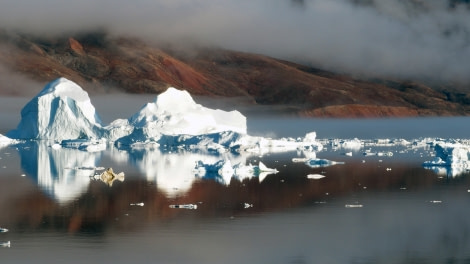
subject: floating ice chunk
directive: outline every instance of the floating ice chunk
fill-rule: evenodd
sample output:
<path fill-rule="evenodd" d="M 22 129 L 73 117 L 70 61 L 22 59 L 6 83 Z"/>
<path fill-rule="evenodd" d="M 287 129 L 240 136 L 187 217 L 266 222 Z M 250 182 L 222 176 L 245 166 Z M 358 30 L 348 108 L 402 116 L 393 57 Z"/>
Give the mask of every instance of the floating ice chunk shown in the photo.
<path fill-rule="evenodd" d="M 118 180 L 122 182 L 124 181 L 124 172 L 120 172 L 119 174 L 114 173 L 112 168 L 109 168 L 99 175 L 99 179 L 103 182 L 109 186 L 113 186 L 111 185 L 115 182 L 114 181 Z"/>
<path fill-rule="evenodd" d="M 169 208 L 178 209 L 194 209 L 194 210 L 198 208 L 197 204 L 182 204 L 178 205 L 169 205 Z"/>
<path fill-rule="evenodd" d="M 51 146 L 52 148 L 53 149 L 58 150 L 59 149 L 63 146 L 59 145 L 61 144 L 55 143 Z"/>
<path fill-rule="evenodd" d="M 434 170 L 439 173 L 443 174 L 447 174 L 449 176 L 456 176 L 461 174 L 465 172 L 470 169 L 470 162 L 469 158 L 470 154 L 470 146 L 459 143 L 438 142 L 434 146 L 435 154 L 435 158 L 431 161 L 427 161 L 423 163 L 423 167 Z"/>
<path fill-rule="evenodd" d="M 315 179 L 315 180 L 324 178 L 326 176 L 319 174 L 308 174 L 307 177 L 309 179 Z"/>
<path fill-rule="evenodd" d="M 347 204 L 346 203 L 345 208 L 361 208 L 364 206 L 361 204 Z"/>
<path fill-rule="evenodd" d="M 294 158 L 293 157 L 292 162 L 297 163 L 299 163 L 304 162 L 304 163 L 308 161 L 309 160 L 311 159 L 308 158 Z"/>
<path fill-rule="evenodd" d="M 12 139 L 1 134 L 0 135 L 0 147 L 14 144 L 20 143 L 20 141 L 15 139 Z"/>
<path fill-rule="evenodd" d="M 11 242 L 9 241 L 5 242 L 1 242 L 0 244 L 0 247 L 8 247 L 8 249 L 11 245 Z"/>
<path fill-rule="evenodd" d="M 378 157 L 386 156 L 391 157 L 393 156 L 393 152 L 374 152 L 366 151 L 362 154 L 365 156 L 380 156 Z"/>
<path fill-rule="evenodd" d="M 97 152 L 105 150 L 107 144 L 106 140 L 102 139 L 98 140 L 78 139 L 71 139 L 67 140 L 62 140 L 60 146 L 64 147 L 65 148 L 73 148 L 89 152 Z"/>
<path fill-rule="evenodd" d="M 359 150 L 362 147 L 363 143 L 362 141 L 356 138 L 352 140 L 344 140 L 340 141 L 340 146 L 345 149 Z"/>
<path fill-rule="evenodd" d="M 306 161 L 306 165 L 307 165 L 310 167 L 315 168 L 326 167 L 335 165 L 340 164 L 344 164 L 344 162 L 339 162 L 333 161 L 326 159 L 310 159 Z"/>

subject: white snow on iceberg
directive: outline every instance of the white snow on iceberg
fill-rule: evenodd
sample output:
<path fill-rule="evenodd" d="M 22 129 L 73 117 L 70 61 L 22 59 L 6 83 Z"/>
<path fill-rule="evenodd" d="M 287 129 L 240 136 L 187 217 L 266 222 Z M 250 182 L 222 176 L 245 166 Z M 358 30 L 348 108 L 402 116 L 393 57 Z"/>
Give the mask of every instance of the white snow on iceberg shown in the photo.
<path fill-rule="evenodd" d="M 102 129 L 101 122 L 96 113 L 94 107 L 91 103 L 87 93 L 79 86 L 75 83 L 65 78 L 60 78 L 47 84 L 41 92 L 25 105 L 21 112 L 21 120 L 16 130 L 9 131 L 7 136 L 16 139 L 52 139 L 56 140 L 84 138 L 97 138 L 103 133 Z"/>
<path fill-rule="evenodd" d="M 22 118 L 16 130 L 8 132 L 8 137 L 16 139 L 45 139 L 62 142 L 62 146 L 70 148 L 74 147 L 87 151 L 101 151 L 107 148 L 103 139 L 109 142 L 114 142 L 119 149 L 148 148 L 159 148 L 164 151 L 174 149 L 184 149 L 194 151 L 205 151 L 222 153 L 229 151 L 255 153 L 261 154 L 265 152 L 283 152 L 296 150 L 309 151 L 321 151 L 322 145 L 315 140 L 316 134 L 312 132 L 307 134 L 304 139 L 273 139 L 247 136 L 246 117 L 237 111 L 227 111 L 209 109 L 195 102 L 187 91 L 181 91 L 171 87 L 157 97 L 153 103 L 148 103 L 128 119 L 117 119 L 107 126 L 103 126 L 86 92 L 79 86 L 73 82 L 64 78 L 60 78 L 46 85 L 43 90 L 24 107 L 21 114 Z M 82 142 L 87 140 L 91 143 Z"/>
<path fill-rule="evenodd" d="M 151 136 L 156 132 L 167 135 L 197 135 L 214 133 L 226 131 L 232 131 L 243 134 L 246 134 L 247 129 L 246 124 L 246 117 L 237 111 L 226 112 L 221 110 L 215 110 L 204 107 L 194 101 L 187 91 L 183 91 L 170 87 L 167 91 L 157 96 L 154 103 L 148 103 L 138 112 L 129 119 L 129 123 L 135 127 L 140 127 L 147 128 Z"/>
<path fill-rule="evenodd" d="M 435 156 L 434 160 L 424 162 L 423 165 L 426 168 L 431 169 L 435 171 L 439 174 L 446 174 L 450 176 L 454 177 L 467 171 L 470 169 L 470 146 L 459 143 L 447 142 L 437 142 L 434 147 L 435 152 Z"/>

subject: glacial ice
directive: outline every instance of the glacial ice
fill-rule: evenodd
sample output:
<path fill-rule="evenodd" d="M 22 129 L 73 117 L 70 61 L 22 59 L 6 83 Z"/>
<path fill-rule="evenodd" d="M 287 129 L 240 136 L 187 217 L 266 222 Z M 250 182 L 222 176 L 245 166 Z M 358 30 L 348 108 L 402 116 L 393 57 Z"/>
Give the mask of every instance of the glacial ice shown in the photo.
<path fill-rule="evenodd" d="M 423 164 L 424 167 L 433 170 L 438 174 L 445 174 L 453 177 L 463 173 L 470 169 L 470 145 L 468 145 L 456 142 L 451 142 L 443 141 L 441 142 L 434 142 L 433 145 L 434 145 L 435 157 L 432 161 L 425 161 Z"/>
<path fill-rule="evenodd" d="M 299 148 L 305 151 L 321 151 L 322 145 L 316 142 L 314 132 L 309 133 L 302 139 L 273 139 L 261 137 L 254 137 L 247 135 L 246 117 L 236 110 L 229 112 L 207 108 L 195 102 L 187 91 L 181 91 L 171 87 L 163 93 L 157 96 L 154 102 L 148 103 L 128 119 L 118 119 L 105 126 L 101 122 L 86 92 L 77 84 L 64 78 L 60 78 L 51 82 L 23 108 L 18 128 L 7 133 L 8 138 L 15 139 L 44 139 L 59 142 L 62 147 L 75 148 L 86 151 L 101 151 L 105 149 L 108 142 L 114 142 L 119 149 L 148 148 L 159 148 L 165 151 L 176 149 L 222 153 L 229 151 L 259 153 L 278 151 L 290 151 Z M 10 142 L 5 139 L 0 138 L 0 142 Z"/>
<path fill-rule="evenodd" d="M 102 181 L 101 174 L 96 174 L 103 156 L 108 155 L 116 163 L 132 165 L 169 196 L 176 196 L 190 189 L 194 181 L 200 178 L 209 178 L 228 185 L 233 178 L 240 181 L 257 176 L 260 182 L 268 175 L 277 173 L 277 169 L 268 168 L 261 162 L 256 165 L 249 164 L 247 157 L 275 153 L 296 152 L 300 156 L 291 160 L 295 162 L 303 162 L 314 169 L 343 163 L 315 157 L 317 153 L 326 147 L 348 153 L 359 152 L 372 159 L 378 157 L 389 158 L 394 154 L 387 148 L 400 146 L 406 151 L 434 147 L 436 160 L 424 162 L 423 166 L 448 175 L 454 176 L 467 171 L 469 167 L 470 144 L 465 141 L 460 142 L 427 138 L 409 141 L 402 139 L 317 139 L 315 131 L 308 133 L 303 137 L 277 139 L 247 135 L 246 117 L 237 111 L 228 112 L 210 109 L 196 103 L 187 92 L 171 88 L 156 97 L 155 101 L 147 104 L 128 119 L 118 119 L 107 125 L 102 124 L 86 92 L 78 85 L 64 78 L 59 78 L 49 84 L 23 108 L 20 122 L 17 128 L 0 137 L 0 146 L 17 145 L 25 173 L 36 179 L 39 186 L 56 199 L 62 202 L 70 201 L 86 189 L 93 175 Z M 313 172 L 306 178 L 315 179 L 324 176 Z M 123 177 L 102 177 L 110 183 Z"/>
<path fill-rule="evenodd" d="M 101 122 L 87 94 L 79 85 L 64 78 L 59 78 L 46 85 L 42 91 L 24 106 L 21 112 L 21 120 L 17 129 L 7 132 L 7 137 L 15 139 L 50 139 L 57 140 L 87 138 L 99 138 L 104 132 Z"/>
<path fill-rule="evenodd" d="M 11 145 L 19 143 L 19 141 L 14 139 L 12 139 L 3 135 L 0 134 L 0 147 L 5 146 Z"/>

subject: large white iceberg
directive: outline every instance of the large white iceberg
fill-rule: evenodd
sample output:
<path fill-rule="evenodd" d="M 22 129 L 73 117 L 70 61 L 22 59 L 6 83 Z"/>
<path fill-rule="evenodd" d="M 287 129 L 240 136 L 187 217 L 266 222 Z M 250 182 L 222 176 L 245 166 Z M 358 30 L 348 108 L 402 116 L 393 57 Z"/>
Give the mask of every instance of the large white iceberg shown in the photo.
<path fill-rule="evenodd" d="M 56 140 L 84 138 L 96 138 L 101 136 L 103 132 L 100 119 L 98 117 L 87 93 L 79 86 L 75 83 L 65 78 L 59 78 L 47 84 L 41 92 L 25 105 L 21 112 L 21 120 L 16 130 L 13 130 L 7 133 L 8 137 L 16 139 L 52 139 Z"/>
<path fill-rule="evenodd" d="M 163 93 L 157 96 L 154 102 L 148 103 L 128 119 L 117 119 L 107 126 L 103 126 L 86 92 L 77 84 L 64 78 L 59 78 L 46 85 L 43 90 L 24 107 L 21 113 L 22 118 L 17 128 L 7 133 L 7 137 L 15 139 L 46 139 L 61 142 L 64 147 L 75 147 L 88 151 L 100 151 L 105 149 L 106 141 L 114 142 L 120 148 L 159 148 L 164 151 L 176 148 L 197 151 L 205 151 L 222 153 L 228 151 L 259 153 L 277 151 L 290 151 L 298 149 L 310 151 L 321 151 L 322 145 L 314 140 L 316 135 L 313 131 L 307 134 L 304 139 L 273 139 L 247 136 L 246 117 L 237 111 L 225 111 L 206 108 L 195 102 L 187 91 L 181 91 L 171 87 Z M 89 140 L 94 144 L 89 144 L 83 141 Z"/>
<path fill-rule="evenodd" d="M 233 131 L 239 133 L 246 134 L 247 129 L 246 124 L 246 117 L 237 111 L 225 112 L 227 111 L 209 109 L 200 105 L 195 102 L 187 91 L 183 91 L 170 87 L 167 91 L 157 96 L 155 102 L 146 104 L 143 108 L 129 119 L 129 123 L 135 127 L 140 127 L 166 135 L 197 135 L 214 133 L 226 131 Z M 155 135 L 153 132 L 149 134 Z"/>

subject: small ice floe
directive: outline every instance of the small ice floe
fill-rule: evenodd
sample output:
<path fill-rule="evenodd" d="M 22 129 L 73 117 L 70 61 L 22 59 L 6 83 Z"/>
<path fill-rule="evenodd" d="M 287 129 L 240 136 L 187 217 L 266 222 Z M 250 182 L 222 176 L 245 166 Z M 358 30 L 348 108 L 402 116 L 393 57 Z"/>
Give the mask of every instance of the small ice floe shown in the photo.
<path fill-rule="evenodd" d="M 117 180 L 121 181 L 122 183 L 124 180 L 124 172 L 120 172 L 119 174 L 114 173 L 112 168 L 109 168 L 106 170 L 98 176 L 98 179 L 105 183 L 106 184 L 111 187 L 114 181 Z M 96 180 L 96 177 L 95 178 Z"/>
<path fill-rule="evenodd" d="M 54 143 L 51 147 L 52 149 L 56 149 L 56 150 L 61 148 L 62 146 L 58 143 Z"/>
<path fill-rule="evenodd" d="M 297 163 L 306 162 L 310 159 L 308 158 L 294 158 L 293 157 L 292 162 Z"/>
<path fill-rule="evenodd" d="M 253 206 L 253 204 L 245 203 L 244 202 L 244 207 L 245 209 L 250 208 L 254 207 Z"/>
<path fill-rule="evenodd" d="M 11 242 L 9 241 L 5 242 L 0 242 L 0 247 L 8 247 L 8 249 L 11 245 Z"/>
<path fill-rule="evenodd" d="M 346 203 L 345 208 L 361 208 L 364 206 L 361 204 L 347 204 Z"/>
<path fill-rule="evenodd" d="M 377 156 L 381 157 L 386 156 L 391 157 L 393 156 L 393 152 L 372 152 L 369 150 L 366 151 L 362 153 L 364 154 L 362 155 L 367 156 Z"/>
<path fill-rule="evenodd" d="M 144 205 L 144 203 L 142 202 L 140 203 L 132 203 L 129 205 L 134 206 L 139 206 L 143 207 Z"/>
<path fill-rule="evenodd" d="M 1 134 L 0 135 L 0 146 L 4 146 L 16 144 L 20 142 L 20 140 L 12 139 Z"/>
<path fill-rule="evenodd" d="M 319 174 L 308 174 L 307 177 L 308 179 L 312 179 L 316 180 L 324 178 L 326 176 Z"/>
<path fill-rule="evenodd" d="M 169 205 L 169 208 L 178 209 L 195 209 L 193 210 L 197 209 L 197 205 L 195 204 L 181 204 L 179 205 Z"/>
<path fill-rule="evenodd" d="M 344 162 L 338 162 L 325 159 L 310 159 L 306 161 L 306 165 L 313 168 L 326 167 L 335 165 L 340 164 L 344 164 Z"/>
<path fill-rule="evenodd" d="M 0 226 L 0 233 L 5 233 L 9 231 L 7 228 L 1 228 Z"/>
<path fill-rule="evenodd" d="M 83 151 L 92 152 L 99 152 L 105 150 L 107 145 L 107 141 L 103 139 L 71 139 L 69 140 L 62 140 L 60 144 L 62 146 L 60 147 L 78 149 Z"/>

